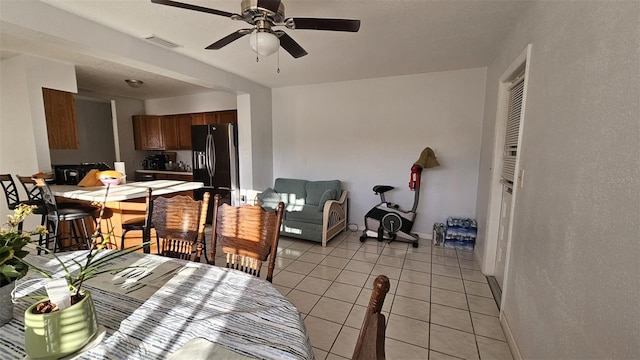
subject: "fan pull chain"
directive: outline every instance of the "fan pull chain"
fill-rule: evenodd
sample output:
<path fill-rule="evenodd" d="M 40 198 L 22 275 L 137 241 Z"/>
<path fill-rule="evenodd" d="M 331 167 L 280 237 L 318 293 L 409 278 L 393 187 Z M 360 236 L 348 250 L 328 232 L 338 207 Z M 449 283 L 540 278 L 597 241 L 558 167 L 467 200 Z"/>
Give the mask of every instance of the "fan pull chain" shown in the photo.
<path fill-rule="evenodd" d="M 280 72 L 280 68 L 279 64 L 280 56 L 279 57 L 280 52 L 278 48 L 277 55 L 277 71 L 278 75 Z"/>

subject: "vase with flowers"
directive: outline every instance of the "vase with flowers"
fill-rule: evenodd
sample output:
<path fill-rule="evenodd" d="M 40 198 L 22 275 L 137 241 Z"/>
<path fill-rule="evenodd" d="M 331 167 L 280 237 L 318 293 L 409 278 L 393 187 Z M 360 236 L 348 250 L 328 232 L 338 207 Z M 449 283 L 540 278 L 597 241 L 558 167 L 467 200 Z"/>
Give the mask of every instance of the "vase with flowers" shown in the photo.
<path fill-rule="evenodd" d="M 110 265 L 112 260 L 143 248 L 144 244 L 117 251 L 101 252 L 108 247 L 110 234 L 103 235 L 100 226 L 109 190 L 107 185 L 104 201 L 98 204 L 100 210 L 95 231 L 90 240 L 90 249 L 82 254 L 84 261 L 73 260 L 76 269 L 72 270 L 69 264 L 65 264 L 56 254 L 45 248 L 38 247 L 57 260 L 64 271 L 64 278 L 54 279 L 50 273 L 24 260 L 20 261 L 50 280 L 46 285 L 48 297 L 28 307 L 24 313 L 25 333 L 25 350 L 30 358 L 46 359 L 51 358 L 60 358 L 76 352 L 84 347 L 98 334 L 98 320 L 91 292 L 82 287 L 84 282 L 101 274 L 111 272 L 123 270 L 122 268 L 114 268 Z"/>
<path fill-rule="evenodd" d="M 7 227 L 0 229 L 0 325 L 5 324 L 13 318 L 13 304 L 11 298 L 11 292 L 15 286 L 15 282 L 25 276 L 29 268 L 27 264 L 21 260 L 30 253 L 24 247 L 31 242 L 31 236 L 37 234 L 43 235 L 46 231 L 43 226 L 39 226 L 33 231 L 27 232 L 19 231 L 19 226 L 25 219 L 34 210 L 35 206 L 21 204 L 14 209 L 14 213 L 8 216 Z"/>

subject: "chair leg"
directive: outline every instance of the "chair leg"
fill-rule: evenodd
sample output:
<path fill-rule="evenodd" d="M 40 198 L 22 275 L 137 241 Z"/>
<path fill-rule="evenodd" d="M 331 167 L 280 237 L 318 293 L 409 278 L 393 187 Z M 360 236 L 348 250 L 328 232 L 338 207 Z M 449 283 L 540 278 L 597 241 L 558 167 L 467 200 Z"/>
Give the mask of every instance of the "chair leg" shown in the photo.
<path fill-rule="evenodd" d="M 121 236 L 121 241 L 120 248 L 121 250 L 124 249 L 125 239 L 125 237 L 128 231 L 131 231 L 128 229 L 124 231 Z"/>

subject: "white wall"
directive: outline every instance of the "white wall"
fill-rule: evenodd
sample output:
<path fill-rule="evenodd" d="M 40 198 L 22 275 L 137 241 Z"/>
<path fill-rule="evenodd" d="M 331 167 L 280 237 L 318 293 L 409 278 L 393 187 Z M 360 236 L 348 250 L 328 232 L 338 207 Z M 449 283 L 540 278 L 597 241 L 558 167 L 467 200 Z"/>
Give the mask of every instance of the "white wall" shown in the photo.
<path fill-rule="evenodd" d="M 393 185 L 396 189 L 386 194 L 388 200 L 399 204 L 406 209 L 411 209 L 414 194 L 408 187 L 411 167 L 425 147 L 432 147 L 442 166 L 423 170 L 421 198 L 413 230 L 430 236 L 433 223 L 443 221 L 449 216 L 474 217 L 482 124 L 486 68 L 314 85 L 273 89 L 273 110 L 274 178 L 281 177 L 301 178 L 311 180 L 339 179 L 350 193 L 348 222 L 363 226 L 365 213 L 380 201 L 371 188 L 377 184 Z"/>
<path fill-rule="evenodd" d="M 145 110 L 147 115 L 163 115 L 204 112 L 237 109 L 237 97 L 235 93 L 231 93 L 218 91 L 213 91 L 206 93 L 168 98 L 155 99 L 145 100 Z"/>
<path fill-rule="evenodd" d="M 51 167 L 43 98 L 42 91 L 43 87 L 76 93 L 75 69 L 73 65 L 25 55 L 21 55 L 0 61 L 0 75 L 1 81 L 0 104 L 0 172 L 4 173 L 28 175 L 41 171 L 50 171 Z M 5 199 L 3 197 L 0 208 L 0 218 L 5 219 L 8 212 Z M 21 194 L 21 198 L 26 198 L 26 194 Z"/>
<path fill-rule="evenodd" d="M 488 70 L 481 163 L 478 194 L 488 192 L 499 76 L 530 42 L 532 48 L 521 153 L 521 167 L 525 169 L 524 188 L 519 189 L 513 221 L 513 234 L 502 305 L 502 318 L 508 325 L 523 359 L 636 359 L 640 353 L 640 177 L 640 69 L 638 65 L 640 36 L 640 2 L 539 2 L 523 15 Z M 486 219 L 487 196 L 479 195 L 477 210 L 479 219 Z M 478 239 L 480 247 L 490 239 Z"/>

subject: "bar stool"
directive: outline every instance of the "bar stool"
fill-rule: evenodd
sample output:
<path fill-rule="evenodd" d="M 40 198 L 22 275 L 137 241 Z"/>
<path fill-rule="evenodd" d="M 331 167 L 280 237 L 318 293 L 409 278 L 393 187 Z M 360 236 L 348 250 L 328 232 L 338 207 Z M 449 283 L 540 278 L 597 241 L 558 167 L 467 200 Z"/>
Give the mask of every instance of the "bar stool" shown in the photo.
<path fill-rule="evenodd" d="M 37 187 L 41 189 L 42 195 L 47 212 L 46 218 L 48 232 L 45 238 L 44 247 L 49 249 L 50 244 L 53 240 L 53 251 L 64 250 L 70 250 L 78 248 L 91 248 L 91 238 L 88 232 L 86 221 L 86 217 L 92 217 L 96 209 L 90 206 L 58 207 L 54 195 L 44 179 L 34 178 Z M 69 228 L 67 239 L 70 241 L 69 246 L 62 247 L 63 238 L 59 233 L 60 223 L 64 221 L 69 222 L 68 226 Z M 82 234 L 80 234 L 75 221 L 81 220 L 82 230 Z"/>
<path fill-rule="evenodd" d="M 14 181 L 10 174 L 0 174 L 0 180 L 2 188 L 3 188 L 7 204 L 9 210 L 12 211 L 20 204 L 20 201 L 18 191 Z"/>
<path fill-rule="evenodd" d="M 120 248 L 123 249 L 125 242 L 125 235 L 130 231 L 142 231 L 142 243 L 150 242 L 150 233 L 152 228 L 154 227 L 151 221 L 153 211 L 152 190 L 151 188 L 147 188 L 146 193 L 146 198 L 145 202 L 146 206 L 146 212 L 145 217 L 139 217 L 128 220 L 122 223 L 123 232 L 121 238 L 121 243 Z M 145 246 L 143 250 L 146 253 L 150 253 L 150 246 Z M 156 232 L 156 239 L 159 252 L 159 237 Z"/>

